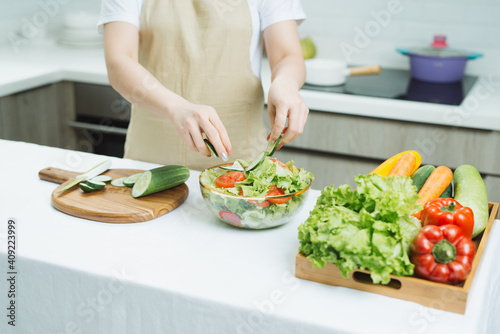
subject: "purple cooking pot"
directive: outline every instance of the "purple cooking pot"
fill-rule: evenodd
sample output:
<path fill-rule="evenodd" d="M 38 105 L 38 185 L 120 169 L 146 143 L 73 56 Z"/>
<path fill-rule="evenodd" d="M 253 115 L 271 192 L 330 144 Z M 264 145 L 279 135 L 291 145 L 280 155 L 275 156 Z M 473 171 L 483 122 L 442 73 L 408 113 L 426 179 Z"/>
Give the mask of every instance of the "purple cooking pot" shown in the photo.
<path fill-rule="evenodd" d="M 442 83 L 447 83 L 461 81 L 465 71 L 466 64 L 469 59 L 475 59 L 482 56 L 482 54 L 463 51 L 459 50 L 449 49 L 447 44 L 445 35 L 436 35 L 433 42 L 430 47 L 423 48 L 403 49 L 397 49 L 397 51 L 405 55 L 409 55 L 410 59 L 410 66 L 411 76 L 416 79 L 427 82 Z"/>

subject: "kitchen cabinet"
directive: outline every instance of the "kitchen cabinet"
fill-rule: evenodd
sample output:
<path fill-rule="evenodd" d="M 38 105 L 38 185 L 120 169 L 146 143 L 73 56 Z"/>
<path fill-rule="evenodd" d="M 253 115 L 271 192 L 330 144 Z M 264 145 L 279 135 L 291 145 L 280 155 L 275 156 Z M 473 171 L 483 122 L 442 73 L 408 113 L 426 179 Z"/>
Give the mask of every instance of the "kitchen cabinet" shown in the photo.
<path fill-rule="evenodd" d="M 130 104 L 121 97 L 111 86 L 79 83 L 62 81 L 33 89 L 10 95 L 0 98 L 0 138 L 81 151 L 122 157 L 126 131 L 130 117 Z"/>
<path fill-rule="evenodd" d="M 73 86 L 71 82 L 58 82 L 15 94 L 10 95 L 0 98 L 0 138 L 10 140 L 21 141 L 62 148 L 73 149 L 77 149 L 77 134 L 66 124 L 75 117 Z"/>
<path fill-rule="evenodd" d="M 345 183 L 352 184 L 353 175 L 369 172 L 387 158 L 399 152 L 412 149 L 417 150 L 422 156 L 422 164 L 445 165 L 453 169 L 462 164 L 471 164 L 477 167 L 485 179 L 490 201 L 500 202 L 500 155 L 494 154 L 500 146 L 500 132 L 456 127 L 409 122 L 318 111 L 312 110 L 310 114 L 303 135 L 278 152 L 277 156 L 285 160 L 293 159 L 316 175 L 314 188 L 320 188 L 333 183 L 337 185 Z"/>

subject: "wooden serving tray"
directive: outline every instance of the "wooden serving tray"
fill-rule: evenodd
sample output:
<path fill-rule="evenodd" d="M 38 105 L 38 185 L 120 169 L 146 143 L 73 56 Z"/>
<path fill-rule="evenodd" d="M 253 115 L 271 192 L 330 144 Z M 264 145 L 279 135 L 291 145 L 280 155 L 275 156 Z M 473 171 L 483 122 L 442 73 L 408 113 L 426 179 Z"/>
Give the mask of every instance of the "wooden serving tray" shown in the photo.
<path fill-rule="evenodd" d="M 323 269 L 313 268 L 311 263 L 303 254 L 299 253 L 296 258 L 295 276 L 299 278 L 326 284 L 346 287 L 396 298 L 415 302 L 430 307 L 461 314 L 465 313 L 468 294 L 489 235 L 492 225 L 498 214 L 499 208 L 499 203 L 489 202 L 489 219 L 485 230 L 473 240 L 476 245 L 476 252 L 473 261 L 471 271 L 466 280 L 458 285 L 452 285 L 434 282 L 413 276 L 399 276 L 391 275 L 391 280 L 388 285 L 377 284 L 373 284 L 368 270 L 355 270 L 350 273 L 347 279 L 342 276 L 339 269 L 333 264 L 327 264 Z"/>

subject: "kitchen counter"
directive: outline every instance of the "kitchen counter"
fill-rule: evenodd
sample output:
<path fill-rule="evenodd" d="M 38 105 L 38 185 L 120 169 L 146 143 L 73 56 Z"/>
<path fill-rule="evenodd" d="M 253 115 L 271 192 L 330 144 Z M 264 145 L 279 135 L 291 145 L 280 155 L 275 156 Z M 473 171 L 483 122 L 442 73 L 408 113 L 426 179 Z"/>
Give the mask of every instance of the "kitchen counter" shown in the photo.
<path fill-rule="evenodd" d="M 469 128 L 500 131 L 500 77 L 489 75 L 483 75 L 476 83 L 466 99 L 461 106 L 454 106 L 366 97 L 302 90 L 301 94 L 310 109 L 319 111 L 422 123 L 455 126 Z M 102 49 L 73 49 L 61 46 L 54 42 L 49 42 L 23 46 L 17 54 L 10 45 L 5 44 L 0 47 L 0 97 L 63 80 L 104 85 L 109 85 Z M 263 61 L 262 78 L 266 98 L 270 84 L 270 74 L 268 63 Z"/>
<path fill-rule="evenodd" d="M 4 44 L 0 46 L 0 97 L 20 92 L 48 84 L 65 80 L 79 82 L 105 85 L 109 85 L 104 58 L 104 52 L 102 48 L 84 49 L 70 48 L 62 46 L 50 39 L 45 42 L 41 42 L 31 45 L 21 46 L 17 53 L 9 44 Z"/>
<path fill-rule="evenodd" d="M 350 289 L 330 286 L 294 278 L 294 261 L 298 249 L 297 228 L 313 207 L 320 191 L 312 189 L 304 208 L 293 222 L 278 228 L 260 231 L 241 230 L 222 223 L 209 214 L 202 200 L 198 184 L 198 172 L 193 172 L 187 183 L 190 191 L 187 201 L 174 211 L 148 222 L 133 224 L 106 224 L 68 216 L 54 209 L 50 203 L 50 194 L 57 185 L 38 179 L 38 171 L 48 166 L 82 171 L 104 160 L 102 156 L 18 142 L 0 140 L 2 187 L 0 194 L 0 259 L 4 276 L 0 281 L 3 310 L 0 333 L 90 333 L 94 334 L 155 333 L 312 333 L 493 333 L 500 325 L 500 288 L 491 282 L 499 282 L 500 268 L 496 265 L 500 247 L 500 221 L 495 221 L 480 264 L 471 288 L 465 316 L 424 307 L 415 303 Z M 7 325 L 6 310 L 8 289 L 5 270 L 7 261 L 7 223 L 10 219 L 16 222 L 17 320 L 15 329 Z M 126 159 L 112 158 L 113 168 L 148 169 L 157 165 Z"/>

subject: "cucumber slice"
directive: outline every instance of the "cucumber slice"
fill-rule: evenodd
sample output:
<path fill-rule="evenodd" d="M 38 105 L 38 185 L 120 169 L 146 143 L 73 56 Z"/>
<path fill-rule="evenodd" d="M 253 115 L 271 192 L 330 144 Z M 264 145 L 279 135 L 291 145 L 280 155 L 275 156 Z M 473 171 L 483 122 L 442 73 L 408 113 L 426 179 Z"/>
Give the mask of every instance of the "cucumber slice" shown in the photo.
<path fill-rule="evenodd" d="M 249 166 L 250 162 L 242 159 L 237 159 L 236 161 L 240 163 L 242 167 L 246 169 Z"/>
<path fill-rule="evenodd" d="M 244 172 L 245 170 L 245 168 L 237 161 L 235 161 L 232 165 L 228 166 L 221 166 L 220 168 L 225 170 L 234 171 Z"/>
<path fill-rule="evenodd" d="M 254 159 L 246 169 L 247 172 L 251 171 L 255 169 L 262 164 L 265 159 L 267 155 L 267 152 L 262 152 Z"/>
<path fill-rule="evenodd" d="M 137 181 L 142 174 L 143 173 L 136 173 L 138 174 L 134 174 L 127 177 L 123 180 L 123 184 L 128 187 L 132 187 Z"/>
<path fill-rule="evenodd" d="M 266 151 L 269 157 L 271 157 L 275 152 L 283 136 L 283 134 L 281 134 L 277 139 L 276 141 L 272 142 L 269 143 L 267 147 Z"/>
<path fill-rule="evenodd" d="M 111 181 L 111 185 L 112 185 L 116 187 L 126 187 L 123 182 L 127 177 L 123 177 L 121 178 L 115 179 Z"/>
<path fill-rule="evenodd" d="M 112 179 L 113 178 L 107 175 L 100 175 L 98 176 L 97 176 L 91 179 L 93 181 L 97 181 L 107 183 L 109 183 Z"/>
<path fill-rule="evenodd" d="M 87 193 L 93 192 L 97 190 L 97 189 L 94 188 L 85 183 L 80 183 L 79 185 L 82 190 Z"/>
<path fill-rule="evenodd" d="M 133 187 L 131 193 L 134 198 L 136 198 L 152 194 L 177 186 L 187 181 L 190 175 L 189 169 L 183 166 L 177 165 L 169 165 L 152 169 L 141 174 L 141 175 Z"/>
<path fill-rule="evenodd" d="M 215 156 L 217 158 L 219 157 L 214 147 L 211 142 L 207 139 L 205 137 L 204 141 L 207 147 L 207 148 L 211 154 Z"/>
<path fill-rule="evenodd" d="M 96 190 L 101 190 L 105 188 L 106 183 L 98 181 L 93 180 L 95 179 L 91 179 L 86 181 L 87 186 L 88 186 L 95 189 Z"/>

